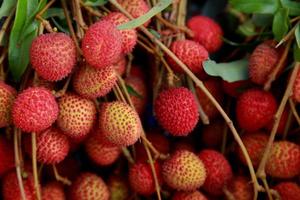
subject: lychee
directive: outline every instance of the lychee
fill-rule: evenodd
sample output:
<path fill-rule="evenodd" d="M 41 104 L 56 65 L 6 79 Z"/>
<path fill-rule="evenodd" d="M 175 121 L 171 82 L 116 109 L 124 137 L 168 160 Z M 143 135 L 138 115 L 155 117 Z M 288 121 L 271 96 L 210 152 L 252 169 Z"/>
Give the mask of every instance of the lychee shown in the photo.
<path fill-rule="evenodd" d="M 278 184 L 273 188 L 280 194 L 281 200 L 299 200 L 300 198 L 300 188 L 298 184 L 293 182 L 282 182 Z"/>
<path fill-rule="evenodd" d="M 119 76 L 123 76 L 124 72 L 125 74 L 126 69 L 127 61 L 125 56 L 122 56 L 119 61 L 118 61 L 112 65 L 113 68 Z"/>
<path fill-rule="evenodd" d="M 298 72 L 294 83 L 292 92 L 293 98 L 296 102 L 300 103 L 300 69 Z"/>
<path fill-rule="evenodd" d="M 162 168 L 162 174 L 163 178 L 167 185 L 174 189 L 178 190 L 187 191 L 192 191 L 197 189 L 204 184 L 206 177 L 206 171 L 205 167 L 203 163 L 194 153 L 184 150 L 178 150 L 171 155 L 169 159 L 164 162 Z"/>
<path fill-rule="evenodd" d="M 114 176 L 114 175 L 110 177 L 107 184 L 111 195 L 110 196 L 110 200 L 127 200 L 129 196 L 129 189 L 127 181 L 123 178 L 119 176 Z"/>
<path fill-rule="evenodd" d="M 198 191 L 190 192 L 179 192 L 177 191 L 172 198 L 172 200 L 207 200 L 207 199 L 202 193 Z"/>
<path fill-rule="evenodd" d="M 42 200 L 66 200 L 66 197 L 64 191 L 63 185 L 57 182 L 51 182 L 42 187 Z"/>
<path fill-rule="evenodd" d="M 234 177 L 228 185 L 227 189 L 229 190 L 229 191 L 233 196 L 236 200 L 253 200 L 253 189 L 251 181 L 247 178 L 243 176 L 236 176 L 238 177 Z"/>
<path fill-rule="evenodd" d="M 0 177 L 10 170 L 11 168 L 12 170 L 15 166 L 14 153 L 13 145 L 12 142 L 11 142 L 4 137 L 6 136 L 1 135 L 0 138 Z"/>
<path fill-rule="evenodd" d="M 202 131 L 201 140 L 201 144 L 205 145 L 206 147 L 215 148 L 219 148 L 222 142 L 223 135 L 224 131 L 225 124 L 223 121 L 217 120 L 204 127 Z"/>
<path fill-rule="evenodd" d="M 58 106 L 54 96 L 49 90 L 42 87 L 32 87 L 25 90 L 19 94 L 14 102 L 12 110 L 12 114 L 13 120 L 14 125 L 20 129 L 25 132 L 39 132 L 45 130 L 53 124 L 57 118 L 58 114 Z"/>
<path fill-rule="evenodd" d="M 191 18 L 187 21 L 187 27 L 193 31 L 194 36 L 193 40 L 200 43 L 209 53 L 213 53 L 219 50 L 221 47 L 223 43 L 222 36 L 223 38 L 223 31 L 220 25 L 212 19 L 208 17 L 199 15 Z"/>
<path fill-rule="evenodd" d="M 189 134 L 195 127 L 198 121 L 199 117 L 198 109 L 196 100 L 192 92 L 187 89 L 183 87 L 173 88 L 162 91 L 155 100 L 154 107 L 155 114 L 158 121 L 164 129 L 165 129 L 171 134 L 175 136 L 185 136 Z"/>
<path fill-rule="evenodd" d="M 289 111 L 288 107 L 286 107 L 283 112 L 281 116 L 277 130 L 277 134 L 279 135 L 280 134 L 282 135 L 284 133 L 285 129 L 288 119 L 289 115 Z M 270 133 L 272 129 L 274 124 L 274 121 L 271 121 L 266 127 L 266 128 Z"/>
<path fill-rule="evenodd" d="M 30 61 L 33 67 L 36 71 L 38 75 L 45 79 L 49 81 L 57 81 L 62 79 L 72 72 L 72 70 L 76 63 L 76 47 L 72 39 L 67 35 L 63 33 L 46 33 L 48 34 L 43 34 L 34 39 L 31 45 L 30 52 Z"/>
<path fill-rule="evenodd" d="M 11 118 L 11 114 L 12 106 L 16 96 L 16 90 L 12 87 L 8 85 L 2 81 L 0 81 L 0 128 L 5 127 L 11 124 L 12 120 Z"/>
<path fill-rule="evenodd" d="M 114 24 L 107 20 L 102 20 L 95 23 L 89 27 L 84 36 L 82 40 L 82 48 L 83 54 L 87 62 L 93 67 L 99 69 L 107 67 L 112 65 L 118 61 L 121 57 L 122 51 L 122 34 L 119 32 Z"/>
<path fill-rule="evenodd" d="M 232 82 L 228 82 L 223 80 L 222 82 L 222 86 L 224 93 L 232 97 L 238 97 L 243 91 L 244 90 L 250 85 L 248 80 L 244 80 Z"/>

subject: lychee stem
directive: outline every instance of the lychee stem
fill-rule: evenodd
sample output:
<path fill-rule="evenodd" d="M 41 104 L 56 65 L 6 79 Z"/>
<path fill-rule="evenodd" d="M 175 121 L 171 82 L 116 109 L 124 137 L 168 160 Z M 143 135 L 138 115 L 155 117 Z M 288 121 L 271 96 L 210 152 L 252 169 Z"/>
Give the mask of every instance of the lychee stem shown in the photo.
<path fill-rule="evenodd" d="M 85 5 L 84 2 L 80 1 L 80 5 L 85 9 L 91 14 L 98 17 L 102 17 L 103 15 L 103 14 L 99 12 L 96 10 L 95 10 L 91 7 Z"/>
<path fill-rule="evenodd" d="M 6 49 L 8 48 L 5 48 L 2 53 L 2 54 L 0 58 L 0 80 L 4 81 L 6 78 L 6 73 L 4 71 L 4 67 L 3 62 L 7 55 L 8 50 Z"/>
<path fill-rule="evenodd" d="M 292 112 L 298 124 L 299 126 L 300 124 L 300 118 L 297 112 L 294 101 L 290 98 L 289 99 L 289 104 Z"/>
<path fill-rule="evenodd" d="M 262 179 L 262 180 L 266 178 L 265 167 L 271 150 L 273 142 L 275 138 L 276 133 L 278 128 L 281 116 L 288 100 L 292 92 L 292 90 L 300 65 L 299 61 L 298 63 L 297 61 L 290 77 L 288 84 L 283 97 L 280 104 L 278 109 L 274 117 L 274 123 L 268 142 L 264 151 L 264 153 L 257 170 L 257 174 L 258 178 Z"/>
<path fill-rule="evenodd" d="M 294 37 L 294 34 L 296 29 L 300 22 L 297 22 L 293 28 L 291 29 L 290 30 L 280 41 L 276 46 L 275 48 L 277 48 L 283 44 L 285 42 Z"/>
<path fill-rule="evenodd" d="M 123 147 L 122 150 L 123 154 L 126 158 L 130 164 L 134 164 L 135 162 L 131 155 L 130 151 L 125 147 Z"/>
<path fill-rule="evenodd" d="M 133 58 L 134 58 L 132 54 L 130 52 L 127 57 L 128 57 L 128 60 L 126 68 L 126 77 L 128 77 L 130 73 L 132 65 Z"/>
<path fill-rule="evenodd" d="M 227 200 L 236 200 L 233 194 L 225 187 L 223 188 L 223 192 Z"/>
<path fill-rule="evenodd" d="M 285 140 L 290 129 L 292 122 L 292 120 L 293 114 L 291 110 L 289 110 L 287 121 L 286 123 L 282 137 L 283 140 Z M 289 102 L 291 99 L 290 97 Z"/>
<path fill-rule="evenodd" d="M 188 28 L 185 26 L 179 26 L 175 25 L 162 17 L 158 15 L 154 16 L 167 27 L 177 32 L 180 31 L 184 32 L 185 33 L 190 37 L 193 37 L 194 35 L 192 31 Z"/>
<path fill-rule="evenodd" d="M 70 180 L 64 177 L 60 176 L 60 175 L 57 170 L 56 166 L 53 164 L 52 167 L 54 174 L 56 180 L 63 183 L 64 184 L 70 186 L 72 183 Z"/>
<path fill-rule="evenodd" d="M 37 166 L 37 155 L 36 138 L 36 133 L 32 133 L 31 135 L 32 147 L 32 163 L 33 169 L 34 183 L 35 193 L 38 200 L 41 200 L 41 196 L 39 184 L 39 180 Z"/>
<path fill-rule="evenodd" d="M 73 0 L 72 7 L 73 13 L 75 20 L 76 21 L 78 26 L 77 27 L 77 36 L 81 39 L 83 38 L 84 34 L 84 30 L 87 26 L 84 21 L 81 10 L 80 1 L 81 0 Z"/>
<path fill-rule="evenodd" d="M 273 200 L 273 198 L 270 192 L 270 190 L 266 177 L 262 179 L 263 184 L 266 192 L 269 200 Z"/>
<path fill-rule="evenodd" d="M 62 89 L 56 92 L 54 92 L 55 97 L 57 97 L 57 98 L 62 96 L 65 95 L 66 92 L 69 86 L 72 76 L 71 75 L 69 76 L 68 77 Z"/>

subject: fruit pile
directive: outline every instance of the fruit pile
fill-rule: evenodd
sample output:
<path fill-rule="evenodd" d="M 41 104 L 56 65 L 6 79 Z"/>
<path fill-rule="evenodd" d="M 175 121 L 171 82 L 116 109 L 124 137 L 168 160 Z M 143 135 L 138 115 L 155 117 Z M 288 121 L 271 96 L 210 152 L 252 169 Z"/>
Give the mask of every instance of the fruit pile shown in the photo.
<path fill-rule="evenodd" d="M 248 8 L 246 0 L 233 0 L 212 17 L 205 14 L 212 1 L 179 1 L 113 0 L 53 1 L 5 1 L 0 8 L 0 14 L 5 16 L 0 33 L 1 46 L 0 67 L 0 162 L 1 200 L 108 200 L 145 199 L 202 200 L 229 199 L 241 200 L 266 199 L 300 200 L 300 119 L 297 105 L 300 101 L 300 52 L 299 11 L 293 9 L 290 14 L 284 2 L 275 12 L 272 25 L 257 26 L 253 21 L 266 12 L 272 17 L 271 8 L 265 9 L 258 1 Z M 277 27 L 284 16 L 288 23 L 287 30 L 279 32 Z M 233 31 L 228 22 L 234 23 L 239 32 Z M 287 1 L 296 7 L 300 8 L 300 3 Z M 21 19 L 24 8 L 29 16 Z M 11 10 L 4 15 L 3 9 Z"/>

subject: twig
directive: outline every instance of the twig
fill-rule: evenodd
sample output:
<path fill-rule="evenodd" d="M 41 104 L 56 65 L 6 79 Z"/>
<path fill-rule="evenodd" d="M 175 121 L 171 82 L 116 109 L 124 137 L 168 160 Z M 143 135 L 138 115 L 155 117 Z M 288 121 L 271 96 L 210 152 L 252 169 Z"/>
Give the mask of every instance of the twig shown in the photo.
<path fill-rule="evenodd" d="M 130 164 L 134 164 L 135 162 L 131 155 L 129 150 L 125 147 L 123 147 L 122 150 L 123 154 L 126 158 Z"/>
<path fill-rule="evenodd" d="M 144 43 L 140 40 L 137 40 L 137 44 L 138 44 L 150 53 L 152 54 L 156 53 Z"/>
<path fill-rule="evenodd" d="M 66 92 L 69 86 L 72 76 L 71 75 L 69 76 L 68 77 L 62 89 L 56 92 L 54 90 L 54 96 L 58 98 L 59 97 L 63 96 Z"/>
<path fill-rule="evenodd" d="M 283 136 L 282 134 L 282 139 L 285 140 L 288 134 L 290 127 L 292 123 L 292 118 L 293 114 L 291 110 L 289 110 L 288 116 L 285 128 L 284 129 Z"/>
<path fill-rule="evenodd" d="M 43 25 L 47 31 L 51 33 L 54 32 L 55 32 L 55 31 L 50 24 L 48 20 L 43 19 L 42 15 L 50 8 L 55 1 L 56 0 L 52 0 L 48 3 L 47 3 L 45 7 L 38 13 L 37 12 L 36 19 L 40 20 Z"/>
<path fill-rule="evenodd" d="M 294 33 L 296 29 L 299 24 L 299 22 L 283 37 L 285 38 L 282 38 L 280 42 L 276 45 L 276 49 L 277 48 L 281 45 L 288 40 L 293 38 L 294 37 Z"/>
<path fill-rule="evenodd" d="M 165 19 L 161 16 L 157 15 L 155 17 L 165 25 L 165 26 L 170 28 L 178 32 L 179 31 L 181 31 L 185 33 L 190 37 L 193 37 L 194 35 L 194 34 L 191 30 L 184 26 L 177 26 Z"/>
<path fill-rule="evenodd" d="M 269 200 L 273 200 L 273 198 L 271 194 L 269 186 L 267 181 L 266 178 L 263 178 L 262 181 L 266 192 Z"/>
<path fill-rule="evenodd" d="M 131 71 L 133 58 L 134 58 L 132 54 L 133 53 L 129 53 L 127 57 L 128 57 L 128 61 L 126 67 L 126 72 L 125 73 L 127 78 L 129 76 Z"/>
<path fill-rule="evenodd" d="M 77 28 L 77 34 L 78 38 L 82 39 L 84 35 L 84 29 L 87 29 L 87 26 L 84 21 L 83 18 L 80 5 L 80 0 L 73 0 L 73 8 L 75 20 L 76 21 L 78 25 Z"/>
<path fill-rule="evenodd" d="M 297 112 L 294 101 L 290 98 L 289 99 L 289 104 L 292 112 L 298 124 L 299 126 L 300 124 L 300 118 Z"/>
<path fill-rule="evenodd" d="M 86 5 L 85 4 L 84 2 L 80 1 L 80 5 L 85 9 L 91 14 L 98 17 L 102 17 L 104 15 L 102 14 L 98 11 Z"/>
<path fill-rule="evenodd" d="M 37 167 L 37 154 L 36 137 L 36 133 L 32 133 L 31 135 L 32 149 L 32 161 L 33 171 L 34 181 L 34 185 L 36 197 L 39 200 L 41 200 L 41 195 L 39 183 L 39 179 Z"/>
<path fill-rule="evenodd" d="M 4 36 L 10 22 L 15 13 L 14 11 L 15 9 L 14 10 L 10 12 L 9 16 L 8 16 L 3 24 L 1 29 L 0 32 L 0 41 L 1 43 Z"/>
<path fill-rule="evenodd" d="M 55 165 L 52 165 L 53 170 L 55 178 L 57 181 L 61 182 L 66 185 L 70 186 L 72 183 L 71 181 L 64 177 L 60 176 Z"/>

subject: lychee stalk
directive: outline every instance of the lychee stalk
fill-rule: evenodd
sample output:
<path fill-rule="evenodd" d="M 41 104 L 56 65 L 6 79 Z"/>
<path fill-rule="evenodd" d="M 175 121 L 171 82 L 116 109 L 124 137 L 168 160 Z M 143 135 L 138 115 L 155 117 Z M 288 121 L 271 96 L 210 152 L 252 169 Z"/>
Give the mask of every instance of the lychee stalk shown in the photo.
<path fill-rule="evenodd" d="M 289 98 L 289 104 L 292 112 L 298 124 L 300 125 L 300 118 L 298 114 L 296 109 L 295 104 L 292 98 Z"/>
<path fill-rule="evenodd" d="M 41 200 L 41 194 L 39 184 L 39 180 L 37 166 L 37 152 L 36 137 L 36 133 L 32 133 L 31 135 L 32 151 L 32 164 L 33 168 L 34 184 L 35 192 L 37 200 Z"/>
<path fill-rule="evenodd" d="M 60 176 L 60 175 L 57 170 L 56 166 L 53 164 L 52 167 L 54 174 L 56 180 L 63 183 L 64 184 L 69 186 L 73 183 L 71 181 L 64 177 Z"/>
<path fill-rule="evenodd" d="M 293 115 L 292 111 L 290 110 L 288 114 L 288 116 L 285 128 L 284 129 L 283 136 L 282 134 L 282 139 L 285 140 L 290 129 L 292 123 Z M 291 100 L 291 98 L 289 98 L 289 103 Z M 298 125 L 300 121 L 300 117 L 299 120 Z M 298 115 L 297 111 L 296 114 Z"/>

